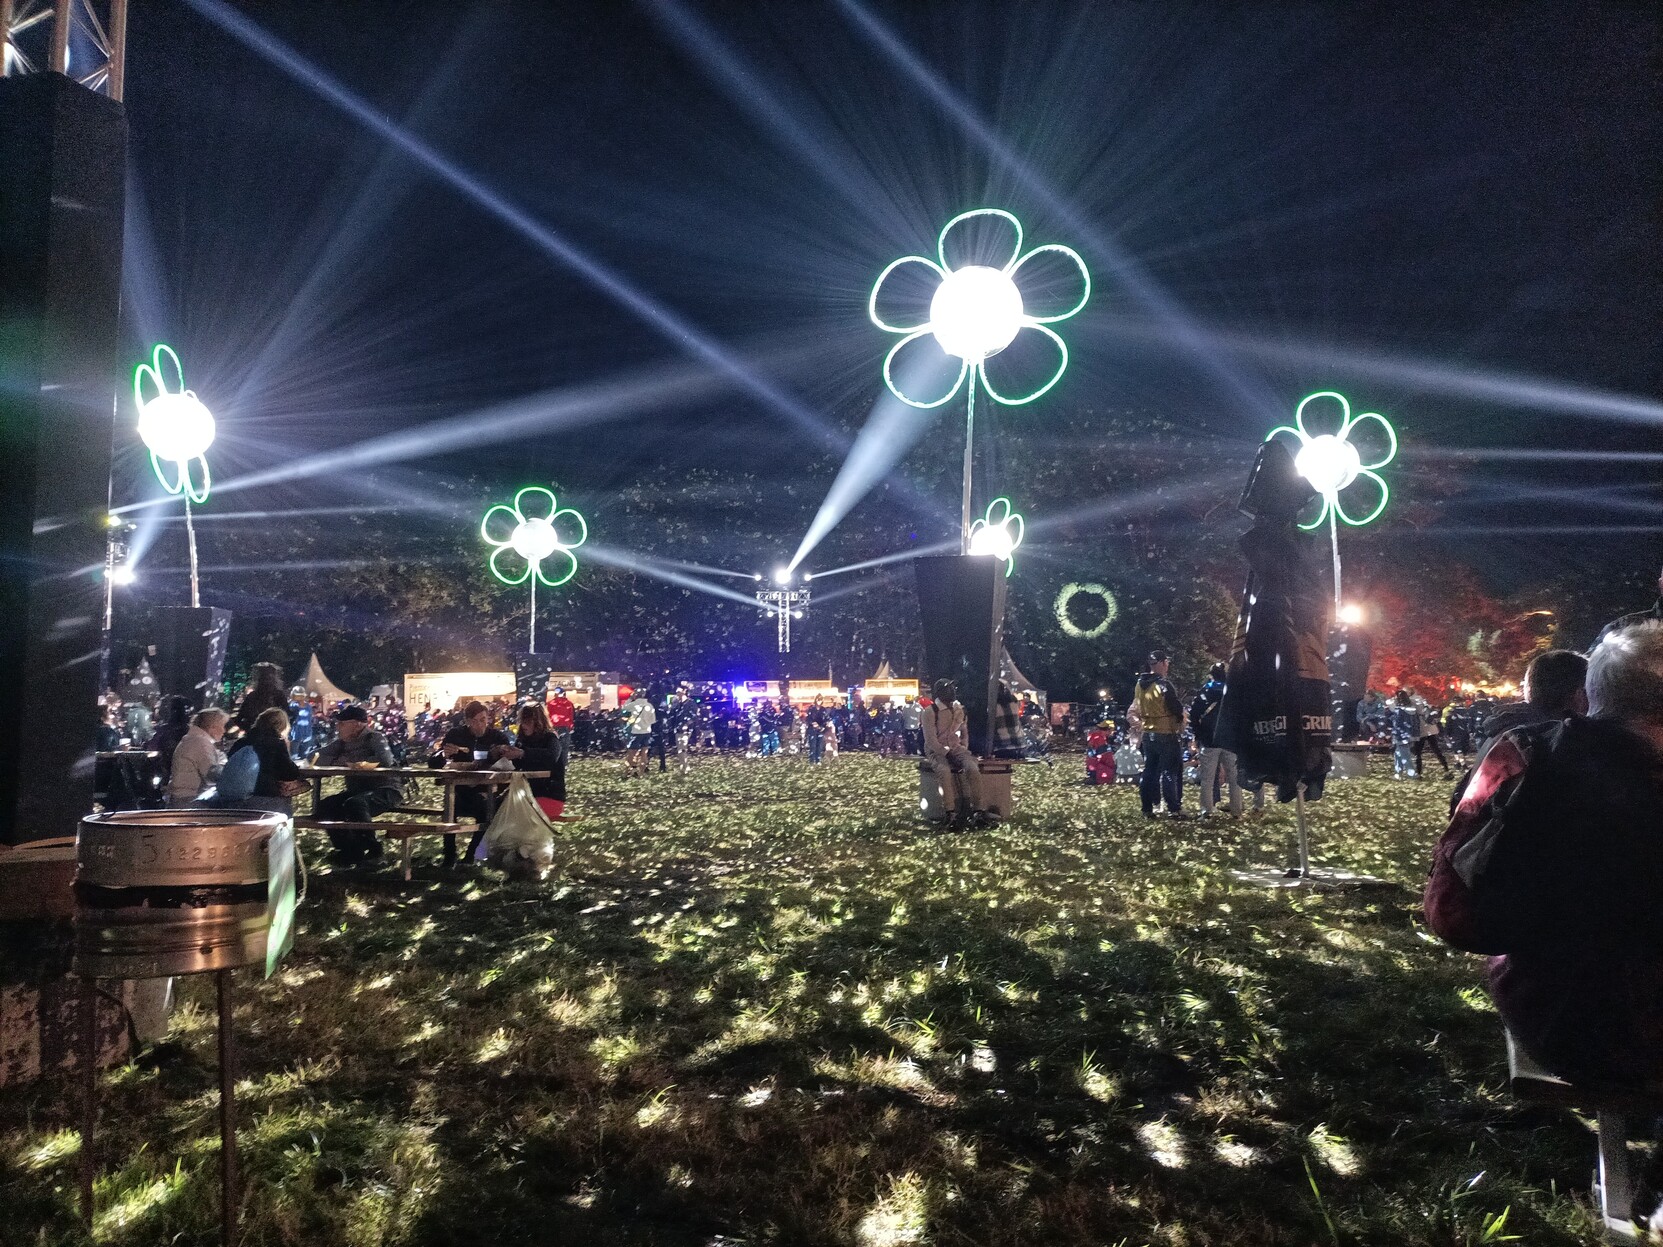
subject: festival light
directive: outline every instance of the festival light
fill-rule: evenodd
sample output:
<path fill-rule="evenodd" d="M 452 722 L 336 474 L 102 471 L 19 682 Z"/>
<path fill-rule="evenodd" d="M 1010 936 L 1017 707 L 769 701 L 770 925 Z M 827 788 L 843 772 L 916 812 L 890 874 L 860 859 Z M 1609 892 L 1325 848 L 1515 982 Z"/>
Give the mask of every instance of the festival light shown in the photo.
<path fill-rule="evenodd" d="M 189 558 L 190 605 L 200 607 L 198 559 L 191 504 L 203 504 L 208 498 L 211 478 L 205 454 L 214 441 L 216 429 L 213 415 L 192 390 L 185 388 L 179 356 L 166 344 L 155 345 L 150 362 L 139 364 L 134 370 L 133 391 L 138 413 L 137 432 L 149 451 L 153 472 L 168 495 L 183 496 Z M 200 487 L 193 478 L 192 465 L 200 461 Z M 167 371 L 169 361 L 175 388 L 170 388 Z M 146 381 L 153 392 L 146 394 Z"/>
<path fill-rule="evenodd" d="M 110 581 L 114 584 L 124 586 L 129 586 L 135 583 L 137 578 L 135 569 L 128 565 L 121 565 L 111 569 L 106 573 Z"/>
<path fill-rule="evenodd" d="M 154 346 L 151 362 L 138 364 L 134 373 L 134 395 L 138 413 L 138 434 L 150 452 L 152 468 L 164 489 L 171 495 L 184 495 L 188 501 L 200 504 L 208 499 L 210 476 L 205 454 L 214 440 L 216 429 L 213 415 L 194 392 L 184 387 L 181 363 L 176 353 L 164 343 Z M 192 476 L 192 465 L 201 460 L 201 484 L 198 488 Z M 169 360 L 177 387 L 170 389 L 165 373 Z M 145 391 L 147 379 L 155 392 L 147 398 Z M 162 465 L 167 464 L 173 469 L 171 475 Z"/>
<path fill-rule="evenodd" d="M 529 629 L 529 651 L 535 654 L 536 586 L 539 581 L 549 588 L 556 588 L 568 582 L 577 571 L 577 560 L 572 551 L 587 540 L 587 527 L 582 515 L 573 508 L 560 508 L 553 492 L 541 486 L 528 486 L 517 492 L 512 505 L 496 504 L 489 508 L 482 518 L 480 529 L 482 540 L 494 547 L 488 561 L 490 571 L 501 583 L 511 586 L 529 582 L 531 598 Z M 547 515 L 526 514 L 521 501 L 529 495 L 539 495 L 547 499 Z M 525 563 L 524 570 L 516 576 L 504 570 L 499 561 L 506 552 L 518 555 Z M 500 512 L 514 523 L 506 538 L 495 537 L 491 531 L 493 518 Z M 559 571 L 552 577 L 544 570 L 544 563 L 553 560 Z"/>
<path fill-rule="evenodd" d="M 1008 578 L 1014 568 L 1014 551 L 1021 544 L 1024 533 L 1023 517 L 1014 511 L 1008 499 L 1000 496 L 990 503 L 983 518 L 977 520 L 971 530 L 969 553 L 973 555 L 991 555 L 1005 562 L 1005 573 Z"/>
<path fill-rule="evenodd" d="M 1067 635 L 1076 639 L 1094 639 L 1104 634 L 1118 616 L 1118 605 L 1112 593 L 1101 584 L 1074 582 L 1064 586 L 1054 601 L 1054 612 L 1061 630 Z M 1070 609 L 1076 596 L 1096 597 L 1100 600 L 1103 613 L 1101 620 L 1090 628 L 1083 628 L 1073 620 Z"/>
<path fill-rule="evenodd" d="M 1282 433 L 1293 435 L 1300 443 L 1294 459 L 1295 468 L 1318 493 L 1322 504 L 1313 520 L 1299 526 L 1309 531 L 1320 527 L 1326 519 L 1330 529 L 1336 613 L 1341 609 L 1341 567 L 1337 533 L 1339 521 L 1356 528 L 1367 524 L 1382 515 L 1389 499 L 1389 487 L 1377 470 L 1394 460 L 1398 448 L 1396 435 L 1390 423 L 1378 413 L 1369 412 L 1353 417 L 1348 400 L 1336 391 L 1318 391 L 1301 400 L 1297 408 L 1295 426 L 1279 426 L 1266 435 L 1267 442 Z M 1318 399 L 1333 399 L 1339 406 L 1341 420 L 1337 433 L 1311 433 L 1304 424 L 1305 407 Z M 1378 422 L 1387 439 L 1386 452 L 1376 462 L 1363 464 L 1361 454 L 1350 438 L 1367 420 Z M 1345 511 L 1340 494 L 1364 478 L 1379 490 L 1378 503 L 1365 515 L 1356 519 Z"/>
<path fill-rule="evenodd" d="M 882 369 L 885 384 L 894 396 L 910 406 L 927 409 L 945 405 L 964 387 L 967 391 L 967 421 L 961 514 L 961 552 L 969 552 L 971 539 L 970 514 L 975 400 L 978 383 L 996 403 L 1020 407 L 1035 401 L 1059 382 L 1069 361 L 1066 343 L 1049 325 L 1067 320 L 1082 310 L 1090 295 L 1090 275 L 1081 257 L 1069 247 L 1049 243 L 1023 253 L 1023 229 L 1015 215 L 1001 209 L 981 208 L 959 214 L 944 226 L 938 238 L 937 259 L 912 254 L 893 261 L 880 273 L 869 296 L 868 317 L 883 331 L 902 335 L 885 357 Z M 989 377 L 987 362 L 1031 329 L 1056 346 L 1056 366 L 1042 382 L 1017 393 L 1003 394 Z M 1038 290 L 1028 299 L 1022 294 L 1022 271 L 1036 256 L 1062 255 L 1077 268 L 1081 281 L 1079 297 L 1072 304 L 1042 315 L 1031 311 L 1030 302 L 1040 302 Z M 926 340 L 960 363 L 952 383 L 941 395 L 916 397 L 896 381 L 897 360 L 931 350 Z M 912 275 L 933 286 L 925 319 L 917 320 L 916 308 L 910 323 L 891 323 L 878 308 L 892 274 L 920 268 Z M 1012 232 L 1008 256 L 999 266 L 970 261 L 971 230 L 990 221 L 1005 223 Z"/>
<path fill-rule="evenodd" d="M 1339 623 L 1349 626 L 1358 626 L 1364 622 L 1365 616 L 1363 608 L 1355 603 L 1347 603 L 1339 609 L 1338 614 Z"/>
<path fill-rule="evenodd" d="M 1377 470 L 1388 465 L 1397 456 L 1397 435 L 1388 421 L 1378 413 L 1369 412 L 1353 417 L 1348 400 L 1336 391 L 1320 391 L 1307 396 L 1297 405 L 1295 426 L 1278 426 L 1267 435 L 1266 441 L 1282 433 L 1292 434 L 1301 443 L 1295 457 L 1295 467 L 1320 495 L 1323 504 L 1313 521 L 1300 525 L 1309 531 L 1336 519 L 1350 526 L 1364 526 L 1380 516 L 1389 500 L 1389 487 Z M 1332 399 L 1340 406 L 1341 422 L 1337 433 L 1312 434 L 1303 423 L 1306 406 L 1319 399 Z M 1379 489 L 1379 501 L 1367 514 L 1355 519 L 1345 511 L 1339 495 L 1360 479 L 1370 480 Z M 1387 437 L 1387 452 L 1375 462 L 1363 464 L 1361 454 L 1350 438 L 1365 421 L 1376 421 Z"/>

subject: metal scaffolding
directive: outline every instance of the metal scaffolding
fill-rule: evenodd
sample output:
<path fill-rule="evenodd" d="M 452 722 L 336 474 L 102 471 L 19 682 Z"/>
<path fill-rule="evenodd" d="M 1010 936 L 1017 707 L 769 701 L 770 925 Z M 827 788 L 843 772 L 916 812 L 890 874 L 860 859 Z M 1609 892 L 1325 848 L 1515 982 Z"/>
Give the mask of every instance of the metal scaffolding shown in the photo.
<path fill-rule="evenodd" d="M 0 30 L 3 34 L 3 72 L 7 76 L 39 72 L 58 72 L 119 102 L 123 97 L 128 0 L 0 0 Z"/>

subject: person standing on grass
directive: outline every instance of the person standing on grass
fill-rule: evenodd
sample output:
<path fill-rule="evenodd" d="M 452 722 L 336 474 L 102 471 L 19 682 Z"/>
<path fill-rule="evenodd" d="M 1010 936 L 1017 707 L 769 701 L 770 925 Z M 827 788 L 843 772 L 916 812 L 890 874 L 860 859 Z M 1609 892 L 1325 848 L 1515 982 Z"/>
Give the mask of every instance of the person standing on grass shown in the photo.
<path fill-rule="evenodd" d="M 1142 727 L 1142 743 L 1144 762 L 1140 793 L 1144 817 L 1152 819 L 1163 800 L 1170 815 L 1181 816 L 1183 765 L 1181 735 L 1184 724 L 1184 711 L 1176 688 L 1169 679 L 1170 659 L 1166 651 L 1156 650 L 1149 655 L 1150 669 L 1138 677 L 1128 715 L 1135 714 Z"/>
<path fill-rule="evenodd" d="M 632 694 L 622 711 L 626 737 L 626 774 L 645 777 L 648 767 L 648 754 L 658 714 L 643 690 L 637 689 Z"/>
<path fill-rule="evenodd" d="M 1419 699 L 1418 708 L 1421 714 L 1420 733 L 1413 746 L 1416 778 L 1422 777 L 1423 750 L 1430 747 L 1440 763 L 1446 778 L 1451 777 L 1452 772 L 1441 744 L 1441 728 L 1439 712 L 1423 699 Z"/>
<path fill-rule="evenodd" d="M 1228 790 L 1230 815 L 1240 818 L 1244 811 L 1242 790 L 1238 780 L 1236 755 L 1215 743 L 1214 734 L 1225 686 L 1227 670 L 1225 663 L 1214 663 L 1208 679 L 1191 703 L 1189 719 L 1198 752 L 1197 779 L 1202 817 L 1210 817 L 1214 810 L 1217 790 L 1221 777 Z M 1258 797 L 1262 805 L 1262 787 Z"/>
<path fill-rule="evenodd" d="M 288 695 L 284 687 L 281 671 L 275 663 L 259 662 L 254 665 L 252 682 L 231 721 L 240 732 L 247 733 L 252 730 L 256 721 L 264 711 L 275 708 L 284 709 L 287 723 Z"/>
<path fill-rule="evenodd" d="M 806 752 L 808 763 L 819 764 L 823 759 L 825 743 L 825 731 L 829 720 L 821 697 L 817 696 L 806 712 L 804 720 Z"/>
<path fill-rule="evenodd" d="M 319 821 L 369 823 L 378 815 L 396 809 L 402 801 L 402 787 L 384 771 L 396 765 L 384 733 L 371 724 L 368 711 L 361 705 L 347 705 L 336 715 L 336 738 L 316 755 L 319 766 L 364 768 L 366 774 L 346 777 L 343 791 L 322 799 L 313 814 Z M 373 831 L 366 829 L 329 829 L 328 833 L 335 851 L 344 861 L 381 858 L 384 849 Z"/>

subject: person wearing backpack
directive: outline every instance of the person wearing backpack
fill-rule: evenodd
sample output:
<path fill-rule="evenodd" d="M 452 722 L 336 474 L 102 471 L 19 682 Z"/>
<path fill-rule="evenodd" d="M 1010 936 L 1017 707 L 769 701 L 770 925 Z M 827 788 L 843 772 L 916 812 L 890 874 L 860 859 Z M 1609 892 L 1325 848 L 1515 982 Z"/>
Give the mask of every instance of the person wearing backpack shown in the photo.
<path fill-rule="evenodd" d="M 1150 670 L 1139 675 L 1128 714 L 1135 713 L 1142 725 L 1143 765 L 1140 793 L 1144 817 L 1153 818 L 1158 805 L 1164 802 L 1171 816 L 1181 816 L 1182 770 L 1183 765 L 1181 735 L 1184 724 L 1184 710 L 1175 687 L 1168 678 L 1170 659 L 1165 651 L 1157 650 L 1149 655 Z"/>
<path fill-rule="evenodd" d="M 1563 1079 L 1631 1087 L 1663 1085 L 1663 907 L 1657 904 L 1663 871 L 1663 622 L 1650 621 L 1608 634 L 1590 656 L 1586 687 L 1589 715 L 1505 732 L 1481 762 L 1435 852 L 1424 898 L 1428 926 L 1445 941 L 1463 950 L 1490 955 L 1489 986 L 1499 1012 L 1515 1040 L 1539 1063 Z"/>

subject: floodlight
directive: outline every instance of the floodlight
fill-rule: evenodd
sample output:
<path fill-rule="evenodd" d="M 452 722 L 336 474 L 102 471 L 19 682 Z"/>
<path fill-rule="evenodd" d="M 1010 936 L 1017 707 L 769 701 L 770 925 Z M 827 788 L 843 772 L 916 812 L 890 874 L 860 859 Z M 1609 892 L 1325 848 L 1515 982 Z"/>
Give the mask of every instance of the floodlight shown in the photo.
<path fill-rule="evenodd" d="M 979 385 L 997 403 L 1015 407 L 1033 402 L 1059 382 L 1069 361 L 1066 343 L 1049 325 L 1069 319 L 1082 309 L 1090 295 L 1090 275 L 1079 255 L 1068 247 L 1050 243 L 1023 252 L 1023 229 L 1017 217 L 1001 209 L 983 208 L 961 213 L 946 224 L 939 235 L 935 258 L 909 254 L 892 262 L 879 275 L 869 295 L 868 316 L 878 328 L 901 336 L 884 358 L 881 375 L 893 396 L 918 409 L 944 406 L 964 387 L 967 394 L 966 445 L 961 510 L 961 551 L 971 552 L 971 480 L 976 392 Z M 1041 255 L 1059 255 L 1073 264 L 1080 276 L 1079 298 L 1069 306 L 1038 316 L 1029 305 L 1043 300 L 1023 298 L 1021 270 Z M 1012 344 L 1025 331 L 1049 341 L 1057 363 L 1020 382 L 1018 391 L 1002 394 L 988 374 L 986 361 Z M 921 280 L 935 282 L 926 314 L 921 304 L 901 323 L 892 323 L 879 311 L 879 302 L 891 273 L 919 266 L 926 270 Z M 905 390 L 896 379 L 896 361 L 904 354 L 924 373 L 935 349 L 961 362 L 956 376 L 941 394 L 916 394 L 917 382 L 909 366 Z M 1002 264 L 964 263 L 968 252 L 983 251 L 988 226 L 1010 233 L 1008 250 L 996 245 Z M 933 338 L 921 356 L 914 344 Z"/>
<path fill-rule="evenodd" d="M 1365 615 L 1363 608 L 1355 603 L 1347 603 L 1338 611 L 1338 618 L 1341 623 L 1350 626 L 1356 626 L 1364 623 Z"/>
<path fill-rule="evenodd" d="M 785 586 L 789 584 L 792 578 L 790 570 L 784 567 L 776 569 L 773 574 L 773 580 L 776 585 Z"/>
<path fill-rule="evenodd" d="M 1024 523 L 1022 516 L 1014 511 L 1008 499 L 1001 497 L 990 503 L 984 516 L 971 526 L 968 553 L 974 555 L 992 555 L 1006 563 L 1005 572 L 1008 577 L 1014 569 L 1014 552 L 1023 539 Z"/>
<path fill-rule="evenodd" d="M 139 364 L 134 373 L 134 395 L 139 414 L 137 431 L 151 454 L 152 467 L 160 483 L 171 494 L 183 494 L 189 502 L 204 503 L 208 497 L 210 478 L 205 454 L 214 441 L 216 428 L 213 416 L 192 390 L 184 388 L 182 366 L 176 353 L 163 343 L 154 347 L 151 362 Z M 201 486 L 192 479 L 192 466 L 201 460 Z M 163 464 L 171 465 L 172 472 L 164 470 Z M 154 392 L 146 394 L 146 382 Z"/>
<path fill-rule="evenodd" d="M 121 565 L 113 568 L 108 572 L 108 577 L 112 583 L 125 586 L 134 584 L 137 578 L 135 569 L 129 565 Z"/>
<path fill-rule="evenodd" d="M 943 351 L 974 365 L 1009 346 L 1023 325 L 1023 301 L 1015 284 L 1005 271 L 975 264 L 948 273 L 937 289 L 930 304 L 931 331 Z"/>

